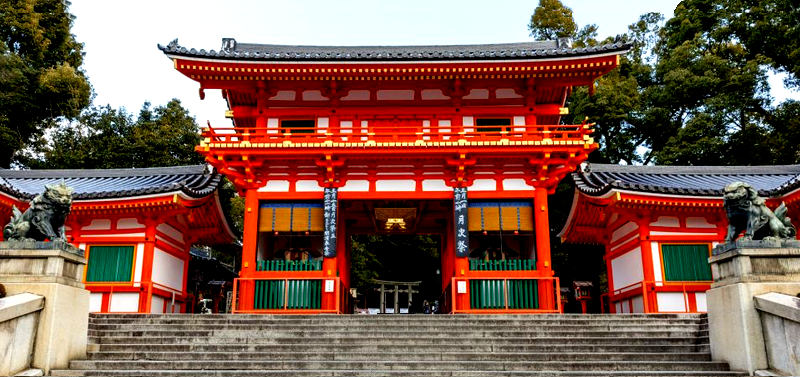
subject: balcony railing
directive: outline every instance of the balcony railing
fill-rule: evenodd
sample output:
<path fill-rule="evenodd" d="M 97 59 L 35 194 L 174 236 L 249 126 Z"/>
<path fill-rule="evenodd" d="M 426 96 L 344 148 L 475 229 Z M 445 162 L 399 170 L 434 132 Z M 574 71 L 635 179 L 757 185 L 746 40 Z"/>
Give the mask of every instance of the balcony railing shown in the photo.
<path fill-rule="evenodd" d="M 453 278 L 448 291 L 446 291 L 445 305 L 450 313 L 469 313 L 476 314 L 499 313 L 561 313 L 560 288 L 559 278 L 555 277 L 541 277 L 519 278 L 515 277 L 498 279 Z"/>
<path fill-rule="evenodd" d="M 541 145 L 558 144 L 567 145 L 584 144 L 590 141 L 589 135 L 594 131 L 590 124 L 577 125 L 524 125 L 481 127 L 474 126 L 452 127 L 371 126 L 350 128 L 338 127 L 292 128 L 256 128 L 250 127 L 216 128 L 206 127 L 202 133 L 206 143 L 237 143 L 241 144 L 266 143 L 278 147 L 282 145 L 304 143 L 308 146 L 346 146 L 356 144 L 368 146 L 377 143 L 402 143 L 396 146 L 433 145 L 443 145 L 473 143 L 489 143 L 484 145 L 508 144 L 523 145 Z"/>

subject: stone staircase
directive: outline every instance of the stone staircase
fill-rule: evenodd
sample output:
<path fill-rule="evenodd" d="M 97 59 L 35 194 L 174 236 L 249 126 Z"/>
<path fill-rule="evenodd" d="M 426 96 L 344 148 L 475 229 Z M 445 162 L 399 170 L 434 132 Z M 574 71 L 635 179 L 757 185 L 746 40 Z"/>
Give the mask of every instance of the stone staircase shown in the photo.
<path fill-rule="evenodd" d="M 92 314 L 90 318 L 88 360 L 73 361 L 68 370 L 53 370 L 52 376 L 274 376 L 311 377 L 334 376 L 372 377 L 383 376 L 450 376 L 467 377 L 490 376 L 743 376 L 747 374 L 729 371 L 727 363 L 710 361 L 706 315 L 462 315 L 310 316 L 233 315 L 168 315 Z"/>

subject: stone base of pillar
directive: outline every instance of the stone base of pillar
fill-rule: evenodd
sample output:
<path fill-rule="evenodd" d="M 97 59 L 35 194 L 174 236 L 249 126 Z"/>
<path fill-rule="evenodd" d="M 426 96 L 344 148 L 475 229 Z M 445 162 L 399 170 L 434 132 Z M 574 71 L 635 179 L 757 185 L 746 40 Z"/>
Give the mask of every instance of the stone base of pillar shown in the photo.
<path fill-rule="evenodd" d="M 756 310 L 754 296 L 770 292 L 775 292 L 796 295 L 800 290 L 800 241 L 738 241 L 733 244 L 723 244 L 714 248 L 713 255 L 710 259 L 714 281 L 707 295 L 710 341 L 712 357 L 716 360 L 728 362 L 732 370 L 748 371 L 751 375 L 757 370 L 769 368 L 760 316 Z"/>
<path fill-rule="evenodd" d="M 45 297 L 44 308 L 40 312 L 31 367 L 43 370 L 46 375 L 50 370 L 67 368 L 70 360 L 86 358 L 89 304 L 90 295 L 82 283 L 86 261 L 83 251 L 65 243 L 37 242 L 0 242 L 0 281 L 5 287 L 8 295 L 23 293 L 31 293 Z"/>

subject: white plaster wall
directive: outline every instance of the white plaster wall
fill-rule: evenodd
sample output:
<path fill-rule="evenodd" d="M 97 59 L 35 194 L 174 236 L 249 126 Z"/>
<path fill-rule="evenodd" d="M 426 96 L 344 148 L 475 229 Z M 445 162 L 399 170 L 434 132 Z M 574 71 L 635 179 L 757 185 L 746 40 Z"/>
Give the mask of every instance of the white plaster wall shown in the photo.
<path fill-rule="evenodd" d="M 369 100 L 370 98 L 370 91 L 368 90 L 350 90 L 347 96 L 341 98 L 340 100 L 344 101 L 363 100 Z"/>
<path fill-rule="evenodd" d="M 644 304 L 643 297 L 641 296 L 634 296 L 632 299 L 633 313 L 644 313 Z"/>
<path fill-rule="evenodd" d="M 474 127 L 473 129 L 474 123 L 474 118 L 470 116 L 466 116 L 462 118 L 462 126 L 464 127 L 464 131 L 467 132 L 474 132 Z"/>
<path fill-rule="evenodd" d="M 411 192 L 415 191 L 416 187 L 416 182 L 413 180 L 377 180 L 376 183 L 376 191 L 380 192 L 393 191 Z"/>
<path fill-rule="evenodd" d="M 137 219 L 133 218 L 122 218 L 124 219 L 119 219 L 117 223 L 117 229 L 134 229 L 145 228 L 145 224 L 140 224 Z"/>
<path fill-rule="evenodd" d="M 627 305 L 624 305 L 622 304 L 628 301 L 620 301 L 615 303 L 616 313 L 625 313 L 627 310 Z"/>
<path fill-rule="evenodd" d="M 680 222 L 678 218 L 677 217 L 667 216 L 659 216 L 656 222 L 651 222 L 650 226 L 672 227 L 678 227 L 680 226 Z"/>
<path fill-rule="evenodd" d="M 160 250 L 156 248 L 154 252 L 152 277 L 154 282 L 171 288 L 179 291 L 182 290 L 184 278 L 184 261 L 173 256 L 164 251 Z"/>
<path fill-rule="evenodd" d="M 296 96 L 296 91 L 283 90 L 282 91 L 278 91 L 275 96 L 271 97 L 270 100 L 278 100 L 291 101 L 295 100 Z"/>
<path fill-rule="evenodd" d="M 377 90 L 377 100 L 414 100 L 414 90 Z"/>
<path fill-rule="evenodd" d="M 144 243 L 140 243 L 136 245 L 135 265 L 134 272 L 134 277 L 133 282 L 141 282 L 143 266 L 144 250 Z"/>
<path fill-rule="evenodd" d="M 111 296 L 109 306 L 109 312 L 138 312 L 139 306 L 139 293 L 113 293 Z"/>
<path fill-rule="evenodd" d="M 704 217 L 687 217 L 686 221 L 687 227 L 692 228 L 703 228 L 716 229 L 717 226 L 708 222 Z"/>
<path fill-rule="evenodd" d="M 663 281 L 662 276 L 661 256 L 660 255 L 658 242 L 651 242 L 651 260 L 653 264 L 653 268 L 654 280 L 658 282 Z"/>
<path fill-rule="evenodd" d="M 497 181 L 493 179 L 475 179 L 472 186 L 468 189 L 471 191 L 497 191 Z"/>
<path fill-rule="evenodd" d="M 658 292 L 657 294 L 658 310 L 661 312 L 685 312 L 687 311 L 684 294 L 681 292 Z"/>
<path fill-rule="evenodd" d="M 310 90 L 306 91 L 302 91 L 302 100 L 305 101 L 325 101 L 329 98 L 322 96 L 321 91 L 317 90 Z"/>
<path fill-rule="evenodd" d="M 525 117 L 523 116 L 514 116 L 512 121 L 513 125 L 518 126 L 525 126 Z M 525 131 L 525 127 L 514 127 L 513 131 L 518 132 L 523 132 Z"/>
<path fill-rule="evenodd" d="M 103 294 L 101 293 L 92 293 L 90 294 L 89 303 L 89 311 L 92 312 L 100 312 L 102 309 L 102 298 Z"/>
<path fill-rule="evenodd" d="M 345 185 L 338 190 L 344 192 L 364 192 L 369 191 L 369 181 L 365 180 L 348 180 Z"/>
<path fill-rule="evenodd" d="M 643 279 L 643 266 L 641 256 L 641 247 L 637 247 L 632 250 L 611 260 L 612 265 L 613 283 L 612 291 L 622 288 L 635 283 L 641 282 Z"/>
<path fill-rule="evenodd" d="M 171 226 L 167 224 L 162 223 L 157 226 L 157 230 L 180 242 L 184 242 L 184 237 L 183 233 Z"/>
<path fill-rule="evenodd" d="M 500 88 L 495 91 L 495 95 L 497 99 L 521 98 L 523 97 L 521 96 L 514 91 L 514 89 L 506 88 Z"/>
<path fill-rule="evenodd" d="M 487 89 L 471 89 L 469 94 L 468 95 L 463 97 L 463 99 L 488 99 L 489 97 L 489 90 Z"/>
<path fill-rule="evenodd" d="M 616 229 L 612 234 L 611 243 L 615 242 L 624 236 L 638 229 L 638 225 L 633 222 L 628 222 Z"/>
<path fill-rule="evenodd" d="M 324 134 L 327 132 L 327 128 L 329 127 L 329 118 L 327 117 L 319 117 L 321 118 L 317 118 L 316 125 L 317 129 L 318 127 L 317 133 Z"/>
<path fill-rule="evenodd" d="M 504 190 L 525 190 L 529 191 L 534 190 L 534 187 L 529 185 L 524 179 L 505 179 L 502 181 Z"/>
<path fill-rule="evenodd" d="M 92 220 L 91 224 L 82 228 L 82 230 L 110 230 L 111 228 L 111 220 L 107 219 L 95 219 L 93 220 Z"/>
<path fill-rule="evenodd" d="M 283 180 L 269 180 L 266 185 L 258 189 L 259 192 L 288 192 L 290 184 L 289 181 Z"/>
<path fill-rule="evenodd" d="M 706 312 L 708 311 L 707 304 L 707 300 L 706 293 L 702 293 L 698 292 L 699 293 L 695 293 L 696 303 L 696 307 L 698 312 Z"/>
<path fill-rule="evenodd" d="M 164 313 L 163 307 L 164 301 L 163 297 L 155 296 L 156 295 L 152 296 L 151 307 L 151 314 L 160 314 Z"/>
<path fill-rule="evenodd" d="M 440 89 L 426 89 L 421 91 L 421 98 L 424 100 L 445 100 L 450 99 L 450 97 L 443 94 L 442 90 Z"/>
<path fill-rule="evenodd" d="M 453 189 L 447 186 L 444 180 L 440 179 L 430 179 L 428 180 L 423 180 L 422 185 L 423 191 L 452 191 Z"/>
<path fill-rule="evenodd" d="M 322 192 L 325 190 L 321 187 L 320 187 L 318 182 L 313 180 L 301 180 L 296 182 L 296 192 Z"/>

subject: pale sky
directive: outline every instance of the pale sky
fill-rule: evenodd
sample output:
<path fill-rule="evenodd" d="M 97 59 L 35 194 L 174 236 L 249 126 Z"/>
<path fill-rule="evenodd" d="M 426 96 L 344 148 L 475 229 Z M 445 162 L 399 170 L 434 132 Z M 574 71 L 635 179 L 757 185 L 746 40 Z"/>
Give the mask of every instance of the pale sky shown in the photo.
<path fill-rule="evenodd" d="M 224 119 L 225 103 L 218 91 L 206 90 L 206 100 L 200 101 L 198 94 L 199 84 L 181 75 L 156 45 L 165 45 L 177 37 L 183 47 L 219 51 L 222 38 L 231 37 L 246 43 L 325 45 L 415 45 L 501 43 L 530 41 L 527 23 L 539 0 L 498 0 L 494 1 L 418 0 L 392 1 L 369 0 L 337 1 L 309 0 L 274 1 L 270 0 L 141 0 L 137 1 L 73 0 L 70 10 L 77 18 L 73 27 L 77 40 L 85 44 L 84 68 L 96 93 L 95 105 L 110 104 L 113 108 L 124 107 L 135 114 L 146 100 L 157 106 L 177 97 L 203 127 L 208 119 L 215 128 L 229 126 L 231 121 Z M 671 16 L 679 0 L 644 1 L 640 0 L 562 0 L 573 12 L 579 27 L 592 22 L 599 25 L 599 37 L 623 33 L 643 13 L 655 11 Z M 775 95 L 800 97 L 796 92 Z M 782 86 L 779 79 L 771 84 Z"/>

